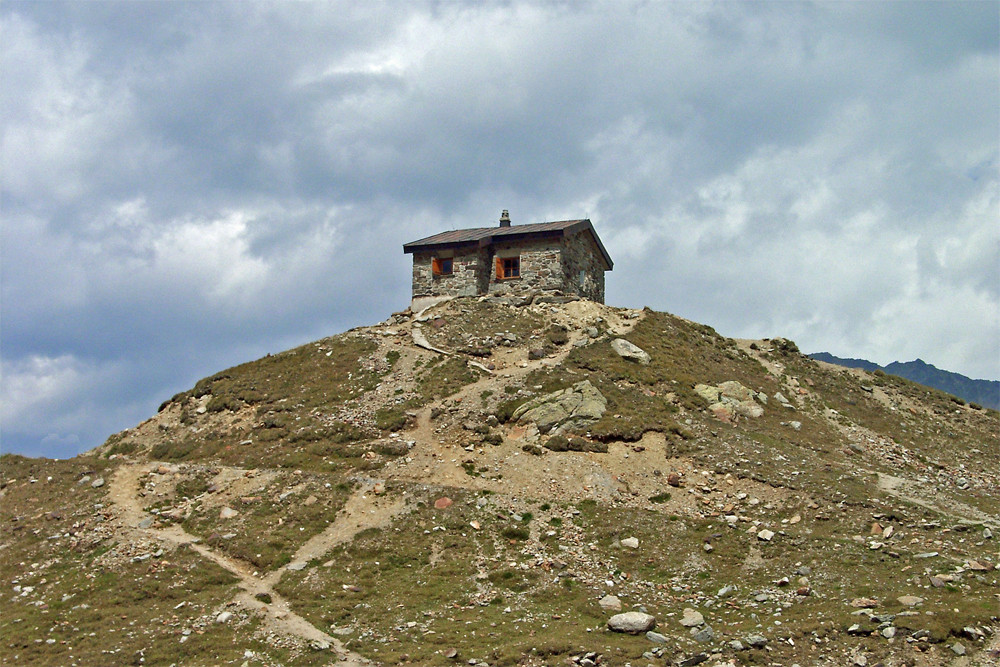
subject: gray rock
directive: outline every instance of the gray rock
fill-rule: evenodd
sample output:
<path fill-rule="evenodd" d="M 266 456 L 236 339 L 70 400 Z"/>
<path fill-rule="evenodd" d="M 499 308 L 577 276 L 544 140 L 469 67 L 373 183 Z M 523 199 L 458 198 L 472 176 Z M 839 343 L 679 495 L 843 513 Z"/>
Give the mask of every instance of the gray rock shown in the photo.
<path fill-rule="evenodd" d="M 699 653 L 680 660 L 676 663 L 678 667 L 692 667 L 707 661 L 709 659 L 709 655 L 705 653 Z"/>
<path fill-rule="evenodd" d="M 702 614 L 694 609 L 690 608 L 685 608 L 680 622 L 684 627 L 696 627 L 704 624 L 704 618 Z"/>
<path fill-rule="evenodd" d="M 138 528 L 143 529 L 148 529 L 152 527 L 154 522 L 154 517 L 144 517 L 138 524 Z"/>
<path fill-rule="evenodd" d="M 905 595 L 897 598 L 897 601 L 901 604 L 905 606 L 910 606 L 910 607 L 918 605 L 925 601 L 924 599 L 917 596 L 909 595 Z"/>
<path fill-rule="evenodd" d="M 639 546 L 639 540 L 634 537 L 630 537 L 621 540 L 621 545 L 628 548 L 633 549 L 637 549 Z"/>
<path fill-rule="evenodd" d="M 758 418 L 764 415 L 764 409 L 756 403 L 752 401 L 743 401 L 735 405 L 734 410 L 738 415 L 750 418 Z"/>
<path fill-rule="evenodd" d="M 215 620 L 216 623 L 225 623 L 232 619 L 233 615 L 230 611 L 225 611 L 218 614 Z"/>
<path fill-rule="evenodd" d="M 708 624 L 701 628 L 692 628 L 691 631 L 692 637 L 697 641 L 701 643 L 710 642 L 715 638 L 714 631 Z"/>
<path fill-rule="evenodd" d="M 881 635 L 886 639 L 891 639 L 895 637 L 897 630 L 895 627 L 890 625 L 884 628 L 880 631 Z"/>
<path fill-rule="evenodd" d="M 743 643 L 738 640 L 732 640 L 728 645 L 731 650 L 736 651 L 742 651 L 746 648 Z"/>
<path fill-rule="evenodd" d="M 307 562 L 303 561 L 296 561 L 290 563 L 286 565 L 286 569 L 290 571 L 299 571 L 303 570 L 307 566 Z"/>
<path fill-rule="evenodd" d="M 739 382 L 734 380 L 723 382 L 718 385 L 721 397 L 724 399 L 728 398 L 737 403 L 748 402 L 753 401 L 755 396 L 754 392 Z"/>
<path fill-rule="evenodd" d="M 963 656 L 967 653 L 964 645 L 959 642 L 957 642 L 951 646 L 951 650 L 955 655 L 959 656 Z"/>
<path fill-rule="evenodd" d="M 993 538 L 993 534 L 992 530 L 988 527 L 986 527 L 983 531 L 983 538 L 986 539 L 991 539 Z"/>
<path fill-rule="evenodd" d="M 656 625 L 656 621 L 655 617 L 647 613 L 633 611 L 614 615 L 608 621 L 607 625 L 610 631 L 632 634 L 641 634 L 653 629 Z"/>
<path fill-rule="evenodd" d="M 611 346 L 613 350 L 623 358 L 630 361 L 636 362 L 643 365 L 648 365 L 651 360 L 650 355 L 637 346 L 623 339 L 618 338 L 612 341 Z"/>
<path fill-rule="evenodd" d="M 753 634 L 746 637 L 746 644 L 754 648 L 763 648 L 768 642 L 767 638 L 762 635 L 758 634 Z"/>
<path fill-rule="evenodd" d="M 704 399 L 710 404 L 714 404 L 720 401 L 721 394 L 720 390 L 716 387 L 704 384 L 697 384 L 694 389 L 695 393 Z"/>
<path fill-rule="evenodd" d="M 646 634 L 647 641 L 648 640 L 655 643 L 666 643 L 668 640 L 666 636 L 656 632 L 652 631 L 648 631 Z"/>
<path fill-rule="evenodd" d="M 98 477 L 91 482 L 91 486 L 94 488 L 99 488 L 105 485 L 105 481 L 103 477 Z"/>
<path fill-rule="evenodd" d="M 568 425 L 580 426 L 588 424 L 601 418 L 607 407 L 607 400 L 587 379 L 575 384 L 569 388 L 557 391 L 528 401 L 513 413 L 512 420 L 522 423 L 535 422 L 540 433 L 546 433 L 555 428 Z"/>
<path fill-rule="evenodd" d="M 732 585 L 727 585 L 720 589 L 717 594 L 717 597 L 724 598 L 730 596 L 736 589 L 736 587 Z"/>
<path fill-rule="evenodd" d="M 605 595 L 598 603 L 601 608 L 610 611 L 620 611 L 622 607 L 620 599 L 616 596 L 612 595 Z"/>

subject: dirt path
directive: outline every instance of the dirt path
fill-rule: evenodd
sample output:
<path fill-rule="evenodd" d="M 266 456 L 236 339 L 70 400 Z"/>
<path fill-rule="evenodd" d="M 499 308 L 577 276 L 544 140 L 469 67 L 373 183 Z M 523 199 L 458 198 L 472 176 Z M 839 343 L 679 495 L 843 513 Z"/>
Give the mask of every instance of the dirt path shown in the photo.
<path fill-rule="evenodd" d="M 138 491 L 140 478 L 156 463 L 122 465 L 109 482 L 108 498 L 119 511 L 119 521 L 123 524 L 126 539 L 129 532 L 135 531 L 177 546 L 187 545 L 197 553 L 238 577 L 240 592 L 234 600 L 242 607 L 262 613 L 269 628 L 279 633 L 302 639 L 315 648 L 322 650 L 329 648 L 337 654 L 337 664 L 346 667 L 360 667 L 373 665 L 371 661 L 346 649 L 339 640 L 323 632 L 293 611 L 287 601 L 274 591 L 274 587 L 280 580 L 283 570 L 276 571 L 263 578 L 258 578 L 247 564 L 220 553 L 200 543 L 199 538 L 184 531 L 177 523 L 165 528 L 140 528 L 140 524 L 149 516 L 143 509 Z M 295 555 L 305 559 L 319 557 L 335 544 L 354 536 L 365 522 L 357 522 L 358 517 L 378 517 L 378 521 L 388 521 L 404 506 L 401 501 L 386 503 L 383 511 L 372 514 L 365 511 L 368 502 L 357 501 L 358 493 L 348 501 L 348 506 L 328 529 L 304 544 Z M 269 603 L 263 602 L 258 596 L 271 598 Z"/>
<path fill-rule="evenodd" d="M 351 541 L 356 534 L 367 529 L 387 526 L 399 515 L 409 509 L 404 498 L 375 495 L 375 480 L 367 480 L 349 498 L 335 520 L 325 530 L 309 539 L 297 550 L 288 566 L 265 575 L 263 581 L 272 586 L 277 585 L 284 571 L 288 569 L 295 569 L 300 565 L 322 557 L 337 545 Z"/>
<path fill-rule="evenodd" d="M 918 483 L 904 478 L 879 472 L 865 471 L 871 474 L 876 474 L 878 478 L 878 488 L 896 497 L 950 517 L 963 524 L 983 524 L 995 529 L 1000 528 L 1000 520 L 996 517 L 952 498 L 942 498 L 933 491 Z"/>

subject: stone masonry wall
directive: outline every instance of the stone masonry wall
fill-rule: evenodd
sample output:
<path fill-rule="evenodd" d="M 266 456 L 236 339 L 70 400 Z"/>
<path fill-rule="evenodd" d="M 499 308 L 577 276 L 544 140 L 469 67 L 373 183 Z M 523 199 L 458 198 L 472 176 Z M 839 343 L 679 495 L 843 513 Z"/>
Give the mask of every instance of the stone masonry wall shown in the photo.
<path fill-rule="evenodd" d="M 489 293 L 501 295 L 534 291 L 551 291 L 563 289 L 563 271 L 560 258 L 561 248 L 558 240 L 547 240 L 519 241 L 494 244 L 493 253 L 489 263 L 490 271 Z M 520 278 L 496 280 L 495 257 L 520 256 Z"/>
<path fill-rule="evenodd" d="M 453 260 L 453 273 L 448 275 L 433 276 L 432 260 L 439 256 L 432 252 L 419 252 L 413 254 L 412 285 L 412 294 L 414 298 L 422 296 L 473 296 L 483 293 L 480 288 L 480 268 L 483 262 L 481 256 L 485 253 L 475 252 L 464 254 L 455 253 Z"/>
<path fill-rule="evenodd" d="M 599 249 L 589 233 L 582 232 L 563 239 L 562 260 L 564 292 L 577 294 L 584 298 L 600 303 L 605 303 L 605 273 Z"/>

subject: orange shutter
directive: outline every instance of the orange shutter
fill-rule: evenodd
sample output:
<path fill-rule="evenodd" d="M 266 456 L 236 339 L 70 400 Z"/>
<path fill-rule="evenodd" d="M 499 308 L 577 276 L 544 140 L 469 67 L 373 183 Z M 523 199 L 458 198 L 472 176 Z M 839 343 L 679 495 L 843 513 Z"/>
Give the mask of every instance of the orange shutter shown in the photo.
<path fill-rule="evenodd" d="M 432 271 L 433 275 L 440 275 L 441 271 L 440 260 L 436 258 L 432 258 Z"/>
<path fill-rule="evenodd" d="M 496 279 L 500 281 L 503 277 L 503 260 L 500 258 L 496 258 Z"/>

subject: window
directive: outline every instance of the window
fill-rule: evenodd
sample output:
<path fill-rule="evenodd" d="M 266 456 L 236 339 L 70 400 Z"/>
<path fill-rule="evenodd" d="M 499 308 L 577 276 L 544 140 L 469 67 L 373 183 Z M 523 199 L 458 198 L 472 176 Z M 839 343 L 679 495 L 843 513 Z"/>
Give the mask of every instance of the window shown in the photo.
<path fill-rule="evenodd" d="M 497 280 L 511 279 L 520 277 L 520 266 L 519 257 L 513 257 L 509 258 L 496 258 L 496 276 Z"/>
<path fill-rule="evenodd" d="M 442 275 L 451 275 L 453 272 L 453 258 L 434 258 L 432 261 L 432 267 L 433 275 L 437 276 Z"/>

